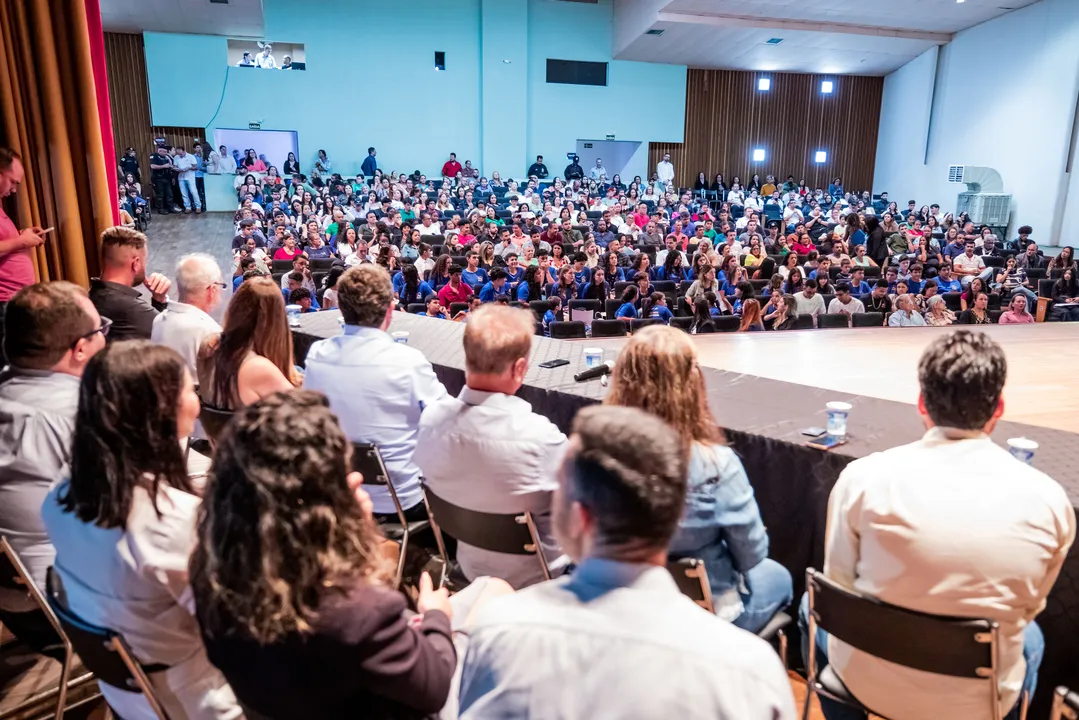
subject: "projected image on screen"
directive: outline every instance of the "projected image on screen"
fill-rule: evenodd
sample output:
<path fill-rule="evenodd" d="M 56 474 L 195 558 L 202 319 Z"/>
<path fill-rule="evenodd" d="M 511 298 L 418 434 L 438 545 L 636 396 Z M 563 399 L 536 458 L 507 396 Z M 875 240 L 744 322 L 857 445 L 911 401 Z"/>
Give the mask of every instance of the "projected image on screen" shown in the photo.
<path fill-rule="evenodd" d="M 295 43 L 229 39 L 228 44 L 228 65 L 235 67 L 274 70 L 306 70 L 305 48 L 303 44 Z"/>

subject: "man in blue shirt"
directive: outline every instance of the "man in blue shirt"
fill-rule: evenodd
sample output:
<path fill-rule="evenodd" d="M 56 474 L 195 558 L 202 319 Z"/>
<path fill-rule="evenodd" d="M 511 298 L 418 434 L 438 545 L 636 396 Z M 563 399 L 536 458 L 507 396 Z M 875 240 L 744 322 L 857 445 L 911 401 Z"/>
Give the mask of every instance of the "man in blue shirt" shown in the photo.
<path fill-rule="evenodd" d="M 287 305 L 291 303 L 291 298 L 293 291 L 304 287 L 304 275 L 300 272 L 292 272 L 287 277 L 287 286 L 282 289 L 282 295 Z M 311 298 L 311 309 L 316 311 L 321 309 L 317 301 L 315 294 L 310 292 L 309 288 L 307 288 Z"/>
<path fill-rule="evenodd" d="M 512 252 L 505 256 L 506 263 L 505 272 L 509 289 L 514 290 L 523 277 L 525 269 L 519 266 L 518 253 Z"/>
<path fill-rule="evenodd" d="M 361 166 L 361 171 L 366 178 L 370 178 L 374 176 L 377 168 L 376 151 L 374 147 L 368 147 L 368 155 L 363 162 Z"/>
<path fill-rule="evenodd" d="M 851 274 L 851 278 L 849 282 L 851 286 L 851 294 L 855 296 L 866 295 L 871 293 L 872 289 L 868 283 L 864 280 L 865 270 L 860 267 L 853 267 Z"/>
<path fill-rule="evenodd" d="M 544 314 L 542 321 L 543 334 L 548 337 L 550 336 L 550 325 L 552 322 L 559 321 L 561 312 L 562 302 L 560 297 L 556 295 L 552 295 L 548 300 L 550 307 Z"/>
<path fill-rule="evenodd" d="M 946 261 L 939 269 L 939 273 L 937 277 L 938 290 L 941 294 L 952 292 L 962 292 L 962 287 L 961 282 L 953 276 L 951 263 Z"/>
<path fill-rule="evenodd" d="M 583 252 L 577 252 L 573 258 L 573 269 L 576 283 L 579 287 L 586 283 L 590 282 L 591 278 L 591 270 L 586 266 L 587 260 L 587 255 Z"/>
<path fill-rule="evenodd" d="M 506 272 L 500 268 L 493 268 L 489 275 L 490 279 L 480 290 L 478 295 L 481 302 L 486 303 L 493 302 L 497 296 L 504 294 L 507 277 Z"/>
<path fill-rule="evenodd" d="M 898 280 L 898 269 L 893 266 L 887 268 L 885 272 L 885 280 L 887 284 L 888 294 L 895 294 Z"/>
<path fill-rule="evenodd" d="M 952 260 L 965 252 L 965 239 L 961 232 L 953 242 L 947 244 L 944 248 L 942 253 L 946 260 Z"/>
<path fill-rule="evenodd" d="M 462 270 L 462 281 L 474 288 L 477 285 L 482 285 L 488 282 L 489 278 L 487 271 L 479 267 L 479 254 L 476 250 L 471 250 L 466 254 L 467 267 Z"/>
<path fill-rule="evenodd" d="M 921 294 L 926 282 L 922 279 L 923 267 L 919 262 L 910 266 L 910 275 L 907 280 L 909 292 L 915 294 Z"/>

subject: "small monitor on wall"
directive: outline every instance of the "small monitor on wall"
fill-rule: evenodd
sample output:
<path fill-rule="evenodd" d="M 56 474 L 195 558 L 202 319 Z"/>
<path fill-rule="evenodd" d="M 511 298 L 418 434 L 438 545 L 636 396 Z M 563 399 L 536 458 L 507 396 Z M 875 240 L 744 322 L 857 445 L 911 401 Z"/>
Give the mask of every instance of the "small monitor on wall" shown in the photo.
<path fill-rule="evenodd" d="M 306 70 L 305 45 L 298 43 L 228 39 L 228 62 L 231 67 L 276 70 Z"/>

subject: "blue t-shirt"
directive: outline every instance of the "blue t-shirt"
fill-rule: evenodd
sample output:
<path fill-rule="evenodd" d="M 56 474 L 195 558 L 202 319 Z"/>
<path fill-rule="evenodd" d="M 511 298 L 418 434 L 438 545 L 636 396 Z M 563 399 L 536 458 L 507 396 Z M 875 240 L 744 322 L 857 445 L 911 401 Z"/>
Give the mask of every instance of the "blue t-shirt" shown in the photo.
<path fill-rule="evenodd" d="M 850 283 L 852 295 L 867 295 L 871 293 L 871 286 L 865 281 L 861 281 L 857 286 L 852 282 Z"/>
<path fill-rule="evenodd" d="M 479 268 L 474 272 L 465 268 L 462 272 L 462 281 L 472 287 L 478 284 L 483 284 L 489 282 L 489 276 L 486 270 Z"/>
<path fill-rule="evenodd" d="M 320 310 L 320 307 L 314 294 L 311 294 L 311 310 Z M 283 297 L 286 304 L 290 304 L 289 298 L 290 292 L 287 288 L 282 288 L 281 292 L 282 292 Z"/>
<path fill-rule="evenodd" d="M 575 280 L 578 287 L 591 280 L 591 271 L 587 266 L 578 271 L 574 271 Z"/>
<path fill-rule="evenodd" d="M 507 277 L 507 284 L 512 288 L 516 287 L 523 277 L 524 272 L 524 268 L 519 265 L 516 273 L 510 271 L 508 266 L 503 269 L 505 270 Z"/>
<path fill-rule="evenodd" d="M 324 245 L 316 249 L 309 247 L 306 250 L 308 257 L 312 259 L 321 258 L 333 258 L 333 253 L 328 245 Z"/>
<path fill-rule="evenodd" d="M 938 284 L 938 291 L 943 294 L 949 292 L 962 292 L 962 286 L 960 281 L 954 278 L 950 280 L 945 280 L 938 275 L 935 279 Z"/>
<path fill-rule="evenodd" d="M 649 318 L 658 318 L 662 320 L 664 324 L 669 324 L 673 314 L 669 308 L 665 306 L 657 305 L 651 308 Z"/>
<path fill-rule="evenodd" d="M 637 311 L 633 303 L 627 302 L 620 306 L 616 313 L 616 318 L 624 318 L 637 319 Z"/>
<path fill-rule="evenodd" d="M 558 320 L 553 310 L 549 310 L 544 314 L 542 322 L 543 332 L 545 336 L 550 336 L 550 324 Z"/>
<path fill-rule="evenodd" d="M 866 244 L 867 240 L 867 234 L 862 230 L 860 229 L 855 231 L 852 235 L 850 239 L 850 244 L 853 246 L 862 245 Z"/>
<path fill-rule="evenodd" d="M 425 281 L 420 281 L 414 294 L 409 292 L 403 282 L 401 288 L 398 292 L 398 296 L 402 304 L 406 306 L 412 303 L 424 302 L 427 297 L 435 293 L 432 287 Z"/>
<path fill-rule="evenodd" d="M 505 294 L 508 289 L 505 282 L 502 284 L 502 288 L 495 288 L 493 282 L 489 281 L 480 289 L 479 296 L 481 302 L 486 303 L 493 302 L 496 297 L 501 294 Z"/>

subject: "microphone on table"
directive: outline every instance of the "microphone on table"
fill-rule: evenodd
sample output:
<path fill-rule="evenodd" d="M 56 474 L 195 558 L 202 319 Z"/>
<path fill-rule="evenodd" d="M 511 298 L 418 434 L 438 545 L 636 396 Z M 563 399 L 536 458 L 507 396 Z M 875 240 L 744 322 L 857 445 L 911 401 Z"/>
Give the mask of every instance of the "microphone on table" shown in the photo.
<path fill-rule="evenodd" d="M 594 367 L 583 371 L 574 375 L 575 381 L 580 382 L 596 379 L 609 374 L 613 371 L 614 361 L 606 361 Z"/>

